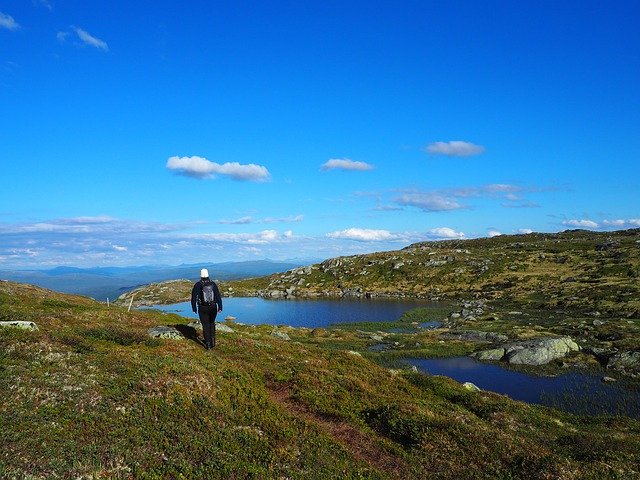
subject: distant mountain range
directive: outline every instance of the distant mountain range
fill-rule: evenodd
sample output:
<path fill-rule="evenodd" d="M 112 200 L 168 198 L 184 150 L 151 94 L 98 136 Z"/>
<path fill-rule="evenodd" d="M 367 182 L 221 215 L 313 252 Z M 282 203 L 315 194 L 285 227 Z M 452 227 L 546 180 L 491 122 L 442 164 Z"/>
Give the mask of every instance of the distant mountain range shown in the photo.
<path fill-rule="evenodd" d="M 208 268 L 211 277 L 220 280 L 229 280 L 268 275 L 273 273 L 282 272 L 316 261 L 311 259 L 307 261 L 276 261 L 264 260 L 208 264 L 204 263 L 174 266 L 147 266 L 82 268 L 65 266 L 60 266 L 45 270 L 0 270 L 0 279 L 9 280 L 36 285 L 60 292 L 84 295 L 103 301 L 108 298 L 113 300 L 121 294 L 138 286 L 154 282 L 183 278 L 197 280 L 200 268 Z"/>

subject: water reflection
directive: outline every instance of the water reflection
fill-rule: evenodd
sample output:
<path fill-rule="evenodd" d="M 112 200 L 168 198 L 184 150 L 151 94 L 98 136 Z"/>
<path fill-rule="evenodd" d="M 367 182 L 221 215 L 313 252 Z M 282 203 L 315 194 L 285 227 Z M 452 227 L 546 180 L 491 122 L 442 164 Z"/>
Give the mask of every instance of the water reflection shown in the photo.
<path fill-rule="evenodd" d="M 407 359 L 408 363 L 417 367 L 420 371 L 434 375 L 445 375 L 461 383 L 472 382 L 481 389 L 504 394 L 515 400 L 554 407 L 568 412 L 593 415 L 602 414 L 618 414 L 640 418 L 640 394 L 627 388 L 623 381 L 612 384 L 603 384 L 598 375 L 575 372 L 571 372 L 555 377 L 538 377 L 503 368 L 495 364 L 483 363 L 469 357 L 455 357 L 435 359 Z"/>
<path fill-rule="evenodd" d="M 239 322 L 249 324 L 268 324 L 315 328 L 328 326 L 335 323 L 393 321 L 399 318 L 405 312 L 414 308 L 437 307 L 441 305 L 419 300 L 355 299 L 304 299 L 270 300 L 257 297 L 230 297 L 223 299 L 224 310 L 221 314 L 223 318 L 230 316 L 234 317 Z M 189 301 L 175 304 L 157 306 L 153 308 L 195 319 Z"/>

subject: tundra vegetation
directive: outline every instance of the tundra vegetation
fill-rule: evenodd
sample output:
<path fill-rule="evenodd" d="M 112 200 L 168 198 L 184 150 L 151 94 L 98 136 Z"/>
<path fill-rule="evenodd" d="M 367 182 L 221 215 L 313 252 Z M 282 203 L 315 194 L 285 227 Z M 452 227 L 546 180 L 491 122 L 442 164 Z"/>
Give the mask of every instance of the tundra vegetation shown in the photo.
<path fill-rule="evenodd" d="M 130 294 L 111 307 L 84 297 L 67 295 L 13 282 L 0 281 L 0 322 L 35 322 L 37 331 L 6 325 L 0 331 L 0 478 L 561 478 L 565 479 L 640 478 L 640 420 L 622 416 L 579 416 L 520 402 L 490 392 L 469 390 L 445 377 L 430 376 L 393 365 L 395 359 L 406 356 L 439 356 L 469 354 L 505 337 L 510 341 L 570 335 L 582 348 L 546 365 L 545 369 L 562 369 L 569 365 L 586 365 L 596 369 L 610 365 L 612 375 L 631 377 L 640 334 L 638 286 L 640 231 L 600 234 L 579 232 L 416 244 L 399 251 L 340 258 L 273 276 L 221 284 L 226 295 L 300 296 L 343 295 L 420 297 L 443 302 L 442 310 L 417 309 L 389 322 L 307 329 L 229 323 L 230 331 L 219 333 L 216 349 L 204 352 L 200 334 L 181 317 L 152 310 L 127 310 Z M 191 289 L 190 282 L 175 282 L 137 291 L 134 298 L 148 303 L 185 301 Z M 147 333 L 156 326 L 172 326 L 183 335 L 183 340 L 153 339 Z M 394 347 L 380 353 L 368 349 L 381 340 Z M 440 319 L 442 328 L 420 329 L 421 322 Z M 619 369 L 613 368 L 624 352 L 630 360 Z M 462 332 L 485 332 L 483 342 Z"/>

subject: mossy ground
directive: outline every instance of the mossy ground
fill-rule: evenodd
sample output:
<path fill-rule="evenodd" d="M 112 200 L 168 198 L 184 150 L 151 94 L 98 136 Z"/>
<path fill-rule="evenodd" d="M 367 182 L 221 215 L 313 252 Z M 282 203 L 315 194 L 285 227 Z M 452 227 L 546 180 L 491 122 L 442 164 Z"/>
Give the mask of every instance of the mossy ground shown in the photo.
<path fill-rule="evenodd" d="M 541 407 L 526 405 L 489 392 L 469 392 L 450 379 L 382 368 L 369 359 L 347 352 L 359 346 L 365 350 L 370 341 L 358 332 L 335 329 L 288 329 L 292 341 L 286 342 L 270 336 L 272 326 L 233 326 L 237 333 L 219 333 L 216 349 L 206 353 L 196 341 L 155 340 L 145 336 L 149 326 L 185 323 L 179 316 L 103 305 L 84 298 L 58 294 L 33 287 L 0 282 L 0 317 L 35 321 L 40 329 L 34 332 L 5 328 L 0 330 L 0 478 L 526 478 L 637 478 L 640 474 L 640 422 L 625 417 L 580 417 Z M 430 344 L 431 331 L 417 333 L 418 343 Z"/>

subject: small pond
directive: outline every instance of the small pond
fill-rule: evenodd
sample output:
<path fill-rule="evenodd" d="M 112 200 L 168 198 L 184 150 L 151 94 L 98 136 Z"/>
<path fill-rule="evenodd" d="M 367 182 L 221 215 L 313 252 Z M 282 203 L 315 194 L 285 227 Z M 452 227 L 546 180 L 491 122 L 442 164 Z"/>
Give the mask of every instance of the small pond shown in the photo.
<path fill-rule="evenodd" d="M 262 324 L 285 325 L 296 327 L 306 327 L 310 328 L 325 327 L 335 323 L 394 321 L 407 311 L 419 307 L 441 307 L 442 305 L 419 300 L 373 299 L 299 299 L 275 300 L 256 297 L 225 297 L 223 301 L 223 311 L 219 316 L 220 320 L 232 315 L 240 323 L 257 325 Z M 197 317 L 192 311 L 189 301 L 175 304 L 153 306 L 154 309 L 177 314 L 190 318 Z M 426 321 L 425 326 L 431 323 Z"/>
<path fill-rule="evenodd" d="M 419 371 L 433 375 L 442 375 L 452 378 L 461 383 L 470 382 L 482 389 L 503 394 L 515 400 L 553 407 L 572 413 L 593 415 L 602 414 L 620 414 L 640 419 L 640 392 L 625 388 L 625 381 L 603 384 L 601 375 L 572 371 L 555 377 L 539 377 L 504 368 L 496 364 L 480 362 L 470 357 L 453 357 L 434 359 L 405 359 L 409 364 L 417 367 Z"/>

